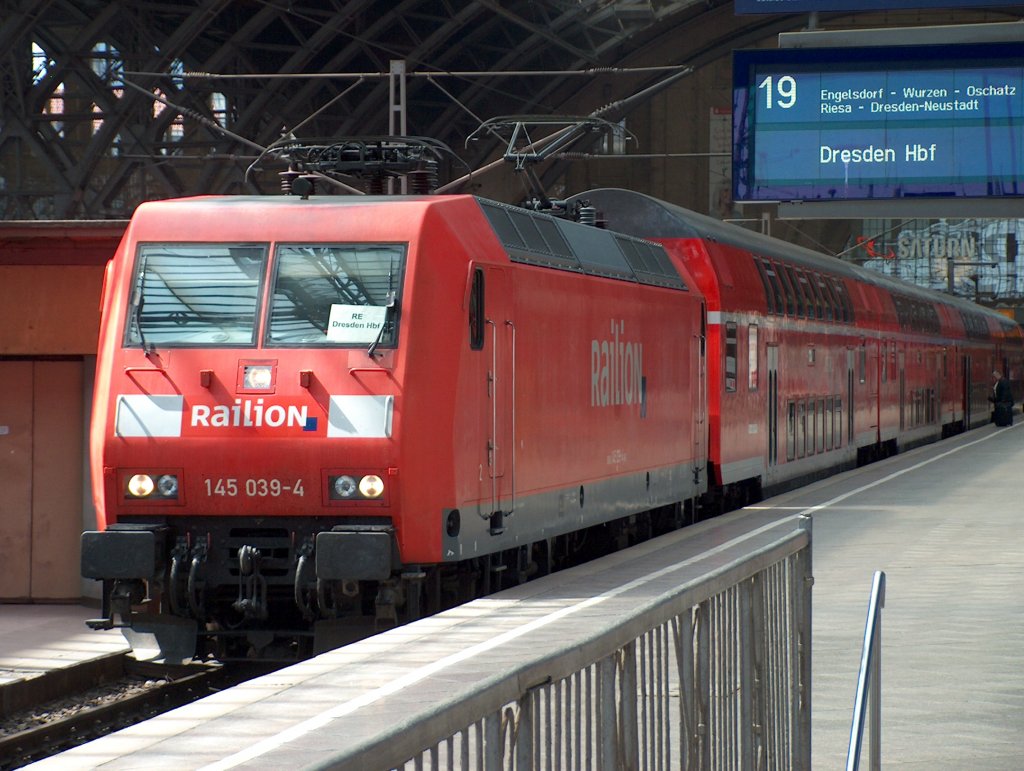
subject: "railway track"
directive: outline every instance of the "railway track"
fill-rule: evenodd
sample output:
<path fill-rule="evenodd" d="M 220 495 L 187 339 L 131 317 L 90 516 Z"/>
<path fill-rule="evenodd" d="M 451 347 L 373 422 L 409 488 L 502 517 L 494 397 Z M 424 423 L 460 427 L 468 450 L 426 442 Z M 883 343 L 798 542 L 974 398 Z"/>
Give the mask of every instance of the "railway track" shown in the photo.
<path fill-rule="evenodd" d="M 213 692 L 229 687 L 265 671 L 255 672 L 251 667 L 228 667 L 204 664 L 168 666 L 139 662 L 122 653 L 107 657 L 59 672 L 53 672 L 0 690 L 0 771 L 15 769 L 204 697 Z"/>

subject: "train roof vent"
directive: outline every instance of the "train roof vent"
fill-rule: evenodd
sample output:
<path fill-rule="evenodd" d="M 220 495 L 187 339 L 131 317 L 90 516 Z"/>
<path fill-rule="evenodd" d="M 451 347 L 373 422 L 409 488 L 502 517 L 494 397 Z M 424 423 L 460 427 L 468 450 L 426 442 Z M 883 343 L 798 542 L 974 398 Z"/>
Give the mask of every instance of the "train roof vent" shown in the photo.
<path fill-rule="evenodd" d="M 687 288 L 685 284 L 662 246 L 644 241 L 625 237 L 618 235 L 616 240 L 638 280 L 645 284 L 683 289 Z"/>
<path fill-rule="evenodd" d="M 485 200 L 479 200 L 481 207 L 512 260 L 517 262 L 555 268 L 650 285 L 686 289 L 685 285 L 663 247 L 643 240 Z"/>
<path fill-rule="evenodd" d="M 588 274 L 620 279 L 633 282 L 637 280 L 622 250 L 615 244 L 614 234 L 594 227 L 563 221 L 557 224 L 579 259 L 584 271 Z"/>
<path fill-rule="evenodd" d="M 513 261 L 539 265 L 567 270 L 582 271 L 582 266 L 558 227 L 560 223 L 549 217 L 538 215 L 519 209 L 481 200 L 481 207 Z"/>
<path fill-rule="evenodd" d="M 509 248 L 524 249 L 526 245 L 524 240 L 513 223 L 508 210 L 485 202 L 480 203 L 491 224 L 503 245 Z"/>

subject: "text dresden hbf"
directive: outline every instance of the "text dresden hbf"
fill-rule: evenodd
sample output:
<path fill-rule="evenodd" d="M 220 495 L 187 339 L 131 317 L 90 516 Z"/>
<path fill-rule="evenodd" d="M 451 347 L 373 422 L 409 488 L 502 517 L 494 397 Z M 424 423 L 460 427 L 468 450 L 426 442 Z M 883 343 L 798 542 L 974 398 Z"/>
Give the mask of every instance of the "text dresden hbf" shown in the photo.
<path fill-rule="evenodd" d="M 873 145 L 857 148 L 839 148 L 821 144 L 819 162 L 823 165 L 836 163 L 849 164 L 894 163 L 899 159 L 896 149 L 889 147 L 882 147 Z M 917 143 L 904 145 L 903 160 L 907 162 L 931 162 L 936 160 L 936 154 L 937 144 L 924 145 Z"/>

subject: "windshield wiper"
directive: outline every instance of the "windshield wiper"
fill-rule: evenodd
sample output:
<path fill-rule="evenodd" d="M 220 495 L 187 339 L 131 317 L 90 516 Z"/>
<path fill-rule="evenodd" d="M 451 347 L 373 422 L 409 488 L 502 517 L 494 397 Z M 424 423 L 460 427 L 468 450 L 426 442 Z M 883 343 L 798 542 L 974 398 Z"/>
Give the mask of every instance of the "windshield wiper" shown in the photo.
<path fill-rule="evenodd" d="M 145 276 L 145 268 L 141 267 L 139 278 L 136 290 L 136 300 L 134 304 L 133 319 L 138 335 L 142 349 L 147 358 L 155 351 L 155 345 L 147 342 L 143 331 L 142 322 L 142 312 L 144 304 L 144 293 L 143 288 Z"/>
<path fill-rule="evenodd" d="M 367 351 L 367 355 L 372 358 L 376 349 L 382 340 L 383 336 L 392 317 L 393 310 L 396 304 L 396 300 L 394 292 L 389 292 L 387 298 L 388 300 L 385 306 L 385 315 L 376 339 L 370 345 Z"/>

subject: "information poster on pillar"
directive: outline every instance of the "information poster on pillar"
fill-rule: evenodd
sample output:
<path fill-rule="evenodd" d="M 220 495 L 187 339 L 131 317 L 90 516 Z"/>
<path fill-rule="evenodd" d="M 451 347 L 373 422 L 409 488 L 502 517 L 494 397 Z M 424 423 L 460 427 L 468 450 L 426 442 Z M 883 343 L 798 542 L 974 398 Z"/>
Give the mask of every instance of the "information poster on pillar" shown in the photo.
<path fill-rule="evenodd" d="M 898 51 L 875 49 L 794 49 L 737 52 L 734 61 L 734 195 L 737 200 L 833 200 L 935 196 L 1015 196 L 1024 194 L 1024 60 L 1019 46 L 975 46 L 907 47 Z"/>

